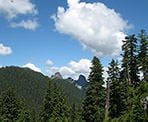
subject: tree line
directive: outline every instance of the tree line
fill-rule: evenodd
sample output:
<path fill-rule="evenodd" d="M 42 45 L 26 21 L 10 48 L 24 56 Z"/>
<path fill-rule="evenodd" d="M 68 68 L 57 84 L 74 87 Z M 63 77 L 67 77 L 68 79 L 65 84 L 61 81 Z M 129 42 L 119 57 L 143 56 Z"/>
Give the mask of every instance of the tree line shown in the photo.
<path fill-rule="evenodd" d="M 74 102 L 72 106 L 67 104 L 66 97 L 64 90 L 55 83 L 50 79 L 48 83 L 47 89 L 44 97 L 43 104 L 39 113 L 40 114 L 35 114 L 35 111 L 28 109 L 24 99 L 17 96 L 14 89 L 9 89 L 0 95 L 0 122 L 147 122 L 148 120 L 148 36 L 145 30 L 141 30 L 137 37 L 135 34 L 127 36 L 123 41 L 122 50 L 122 62 L 113 59 L 109 64 L 107 74 L 108 72 L 108 77 L 106 81 L 106 87 L 104 87 L 104 79 L 102 75 L 103 73 L 103 68 L 100 61 L 98 57 L 94 56 L 92 62 L 91 71 L 88 78 L 89 83 L 83 103 L 81 108 L 77 108 Z"/>

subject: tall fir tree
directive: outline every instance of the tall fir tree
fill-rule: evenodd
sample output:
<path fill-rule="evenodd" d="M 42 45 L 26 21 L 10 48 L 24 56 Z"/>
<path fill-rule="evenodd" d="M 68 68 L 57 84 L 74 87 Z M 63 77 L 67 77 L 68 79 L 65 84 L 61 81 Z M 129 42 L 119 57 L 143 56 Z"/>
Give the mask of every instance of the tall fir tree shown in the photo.
<path fill-rule="evenodd" d="M 123 71 L 122 69 L 121 79 L 127 81 L 130 86 L 132 84 L 137 85 L 139 81 L 138 72 L 137 57 L 137 39 L 134 34 L 126 37 L 125 36 L 125 40 L 123 40 L 122 50 L 123 52 L 122 57 L 123 55 L 122 65 L 122 67 Z"/>
<path fill-rule="evenodd" d="M 60 122 L 58 121 L 63 122 L 68 121 L 69 117 L 69 108 L 66 102 L 66 98 L 63 90 L 56 85 L 53 81 L 50 80 L 48 84 L 48 86 L 45 96 L 43 105 L 43 109 L 40 116 L 40 121 L 43 122 Z"/>
<path fill-rule="evenodd" d="M 127 94 L 127 86 L 126 82 L 122 82 L 118 79 L 120 79 L 120 70 L 118 62 L 114 60 L 113 59 L 109 65 L 107 73 L 108 73 L 108 77 L 107 79 L 110 83 L 110 105 L 109 114 L 110 118 L 118 118 L 122 113 L 126 107 L 125 106 L 125 102 L 123 101 L 125 101 L 127 97 L 126 92 Z"/>
<path fill-rule="evenodd" d="M 103 121 L 104 117 L 105 117 L 104 112 L 105 114 L 105 88 L 103 86 L 104 80 L 103 82 L 102 71 L 103 71 L 102 68 L 100 61 L 97 57 L 94 57 L 92 61 L 92 65 L 90 74 L 88 80 L 89 80 L 89 84 L 86 94 L 83 104 L 82 116 L 83 120 L 85 120 L 87 122 L 99 122 Z"/>
<path fill-rule="evenodd" d="M 138 59 L 139 61 L 139 68 L 140 70 L 143 74 L 143 79 L 142 80 L 146 82 L 148 82 L 148 36 L 145 30 L 141 30 L 141 33 L 140 31 L 138 38 L 139 36 L 139 44 L 140 42 L 139 49 Z"/>

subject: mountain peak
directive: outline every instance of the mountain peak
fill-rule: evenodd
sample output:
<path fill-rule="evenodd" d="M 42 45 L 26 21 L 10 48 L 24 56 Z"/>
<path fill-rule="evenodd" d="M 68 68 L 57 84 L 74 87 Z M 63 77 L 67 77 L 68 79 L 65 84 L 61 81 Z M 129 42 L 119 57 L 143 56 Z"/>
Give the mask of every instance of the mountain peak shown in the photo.
<path fill-rule="evenodd" d="M 85 87 L 87 87 L 88 83 L 85 76 L 84 75 L 80 75 L 78 79 L 78 80 L 75 81 L 75 86 L 81 89 Z"/>
<path fill-rule="evenodd" d="M 56 72 L 55 74 L 50 77 L 53 79 L 63 79 L 63 78 L 60 72 Z"/>

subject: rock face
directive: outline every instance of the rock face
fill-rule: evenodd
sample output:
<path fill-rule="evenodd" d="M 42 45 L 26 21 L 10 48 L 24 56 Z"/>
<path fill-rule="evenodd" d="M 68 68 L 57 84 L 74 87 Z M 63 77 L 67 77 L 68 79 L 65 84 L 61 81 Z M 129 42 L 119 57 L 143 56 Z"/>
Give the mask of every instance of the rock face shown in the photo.
<path fill-rule="evenodd" d="M 61 76 L 60 72 L 56 72 L 55 74 L 50 77 L 53 79 L 58 79 L 56 80 L 63 79 L 62 74 Z"/>
<path fill-rule="evenodd" d="M 75 80 L 70 77 L 69 76 L 66 80 L 72 84 L 74 84 L 74 86 L 80 89 L 85 89 L 88 85 L 88 81 L 87 81 L 85 76 L 81 75 L 80 75 L 78 79 L 79 80 Z M 64 79 L 63 78 L 61 74 L 59 73 L 61 72 L 56 72 L 55 74 L 51 76 L 51 79 L 60 80 Z"/>
<path fill-rule="evenodd" d="M 86 76 L 80 75 L 78 79 L 79 80 L 76 80 L 74 84 L 76 84 L 74 85 L 80 89 L 84 88 L 88 86 L 88 83 L 85 77 Z"/>
<path fill-rule="evenodd" d="M 74 84 L 75 80 L 70 77 L 67 78 L 67 79 L 70 83 Z"/>

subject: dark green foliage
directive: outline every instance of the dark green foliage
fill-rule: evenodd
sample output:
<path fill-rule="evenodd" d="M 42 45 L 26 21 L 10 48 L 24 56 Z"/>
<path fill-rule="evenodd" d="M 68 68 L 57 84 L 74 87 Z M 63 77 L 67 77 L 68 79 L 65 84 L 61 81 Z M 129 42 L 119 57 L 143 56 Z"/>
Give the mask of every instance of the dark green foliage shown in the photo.
<path fill-rule="evenodd" d="M 91 70 L 89 77 L 89 85 L 87 90 L 85 99 L 84 100 L 82 114 L 83 119 L 87 122 L 94 122 L 103 121 L 104 117 L 104 113 L 105 113 L 104 109 L 105 105 L 105 88 L 101 85 L 103 85 L 102 68 L 102 67 L 98 58 L 96 57 L 94 57 L 92 61 L 92 65 Z"/>
<path fill-rule="evenodd" d="M 112 59 L 111 63 L 109 64 L 108 71 L 107 70 L 108 75 L 109 75 L 107 80 L 110 82 L 117 81 L 118 83 L 120 76 L 120 70 L 118 62 Z"/>
<path fill-rule="evenodd" d="M 112 60 L 109 67 L 108 68 L 108 81 L 110 81 L 110 117 L 112 118 L 119 117 L 126 108 L 126 106 L 125 102 L 127 98 L 127 93 L 126 95 L 128 86 L 127 82 L 123 82 L 119 80 L 120 78 L 120 72 L 119 65 L 117 61 L 116 62 L 113 60 Z"/>
<path fill-rule="evenodd" d="M 10 121 L 15 122 L 18 118 L 20 107 L 19 102 L 15 95 L 14 90 L 10 89 L 9 90 L 3 93 L 2 94 L 0 98 L 0 120 L 5 122 L 8 121 L 8 122 Z"/>
<path fill-rule="evenodd" d="M 148 100 L 146 100 L 148 95 L 148 84 L 146 83 L 142 83 L 139 87 L 133 88 L 135 87 L 130 86 L 128 92 L 127 91 L 128 97 L 126 103 L 127 108 L 119 118 L 119 120 L 124 122 L 124 121 L 135 122 L 147 122 L 148 120 L 148 113 L 147 108 L 148 104 Z"/>
<path fill-rule="evenodd" d="M 122 49 L 123 53 L 122 68 L 123 68 L 122 75 L 122 80 L 123 80 L 127 81 L 130 86 L 132 84 L 137 85 L 139 81 L 138 74 L 137 56 L 137 39 L 133 33 L 133 35 L 125 37 L 125 41 L 124 39 Z"/>
<path fill-rule="evenodd" d="M 0 68 L 0 92 L 3 91 L 9 87 L 11 87 L 15 89 L 18 96 L 23 97 L 26 101 L 30 108 L 34 108 L 38 111 L 43 100 L 43 96 L 45 92 L 45 89 L 47 85 L 48 77 L 46 77 L 40 73 L 36 72 L 33 71 L 27 68 L 21 68 L 12 66 L 10 67 Z"/>
<path fill-rule="evenodd" d="M 75 104 L 74 103 L 70 109 L 70 118 L 69 122 L 84 122 L 82 119 L 81 112 L 82 112 L 81 108 L 77 108 Z"/>
<path fill-rule="evenodd" d="M 0 121 L 3 122 L 29 122 L 27 121 L 31 122 L 31 119 L 29 111 L 27 110 L 23 101 L 17 97 L 14 90 L 12 89 L 8 89 L 8 90 L 2 93 L 0 97 Z"/>
<path fill-rule="evenodd" d="M 48 87 L 45 95 L 43 106 L 43 108 L 40 119 L 41 121 L 42 122 L 59 122 L 59 121 L 63 122 L 68 121 L 69 117 L 69 108 L 67 104 L 66 105 L 66 100 L 65 95 L 63 90 L 54 83 L 50 83 L 53 81 L 49 81 Z"/>
<path fill-rule="evenodd" d="M 15 88 L 17 96 L 23 97 L 25 99 L 26 103 L 29 107 L 29 108 L 33 109 L 38 113 L 42 104 L 44 96 L 47 86 L 49 78 L 45 76 L 40 73 L 34 71 L 27 68 L 23 68 L 11 66 L 10 67 L 0 68 L 0 93 L 9 87 Z M 57 80 L 53 81 L 58 84 L 57 85 L 64 88 L 67 99 L 68 104 L 72 105 L 74 102 L 76 105 L 77 106 L 81 106 L 82 102 L 83 97 L 84 99 L 85 92 L 84 90 L 80 90 L 66 80 Z"/>
<path fill-rule="evenodd" d="M 148 81 L 148 36 L 145 30 L 141 30 L 141 32 L 139 34 L 139 42 L 140 40 L 139 50 L 138 59 L 139 57 L 138 61 L 139 59 L 139 66 L 140 70 L 143 74 L 143 81 Z"/>
<path fill-rule="evenodd" d="M 63 88 L 65 92 L 66 97 L 68 104 L 72 106 L 74 104 L 77 106 L 75 107 L 80 107 L 82 105 L 82 101 L 84 98 L 86 90 L 85 89 L 81 89 L 81 90 L 77 88 L 72 84 L 68 81 L 66 80 L 54 80 L 54 81 L 58 86 L 63 87 Z"/>

